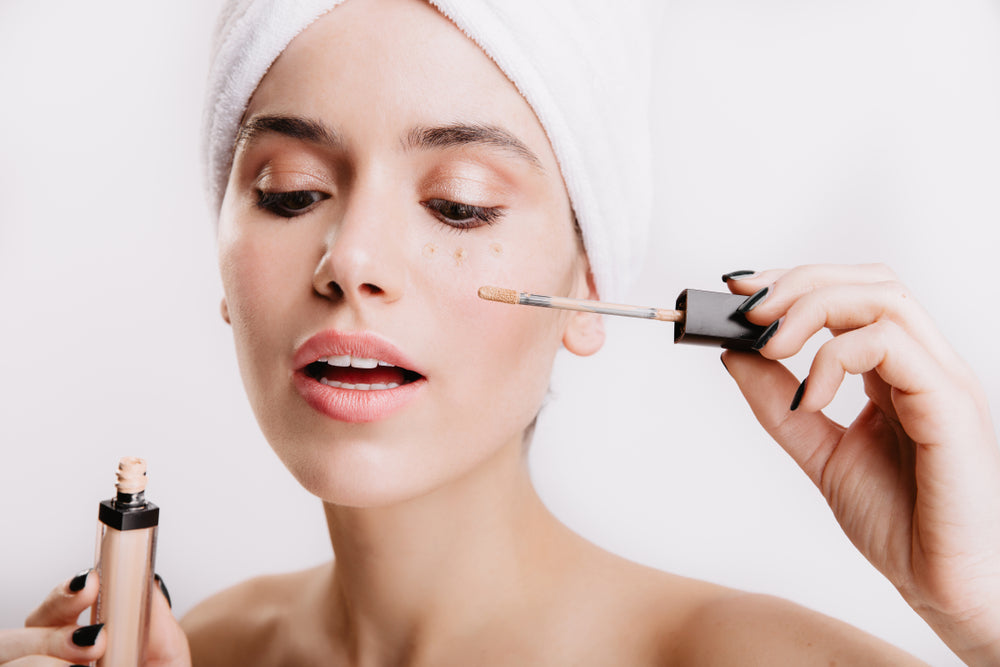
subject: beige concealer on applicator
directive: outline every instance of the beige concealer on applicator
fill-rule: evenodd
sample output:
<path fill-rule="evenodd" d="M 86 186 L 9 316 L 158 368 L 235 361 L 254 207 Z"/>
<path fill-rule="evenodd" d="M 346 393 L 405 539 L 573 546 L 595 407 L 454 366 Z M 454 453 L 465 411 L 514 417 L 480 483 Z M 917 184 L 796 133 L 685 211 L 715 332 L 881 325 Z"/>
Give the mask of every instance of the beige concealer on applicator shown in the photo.
<path fill-rule="evenodd" d="M 116 497 L 100 502 L 96 562 L 100 585 L 98 598 L 93 608 L 91 623 L 105 623 L 107 646 L 104 656 L 96 662 L 97 667 L 137 667 L 143 663 L 149 624 L 149 615 L 153 580 L 159 507 L 145 500 L 146 464 L 142 458 L 128 457 L 120 459 L 116 477 Z"/>

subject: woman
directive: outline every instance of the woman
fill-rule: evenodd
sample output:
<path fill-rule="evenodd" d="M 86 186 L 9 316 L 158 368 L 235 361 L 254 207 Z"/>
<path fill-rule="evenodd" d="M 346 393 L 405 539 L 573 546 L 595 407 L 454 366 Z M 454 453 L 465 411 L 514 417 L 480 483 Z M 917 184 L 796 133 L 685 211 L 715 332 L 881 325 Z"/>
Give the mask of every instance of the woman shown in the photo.
<path fill-rule="evenodd" d="M 481 284 L 528 285 L 540 292 L 596 299 L 601 289 L 573 222 L 574 212 L 556 154 L 533 109 L 482 51 L 431 6 L 415 1 L 351 0 L 315 21 L 289 44 L 255 89 L 240 124 L 218 224 L 224 317 L 232 325 L 244 383 L 261 427 L 277 454 L 306 489 L 323 499 L 337 561 L 304 573 L 253 580 L 208 600 L 183 619 L 186 638 L 157 597 L 150 663 L 187 665 L 187 641 L 195 664 L 667 664 L 826 663 L 906 664 L 911 658 L 851 628 L 793 605 L 641 568 L 592 546 L 563 527 L 536 498 L 523 460 L 557 348 L 590 355 L 604 343 L 600 320 L 585 314 L 546 316 L 482 302 L 474 294 Z M 975 380 L 891 274 L 881 267 L 806 267 L 730 278 L 730 288 L 748 296 L 748 317 L 762 324 L 781 321 L 759 356 L 726 353 L 724 361 L 764 425 L 817 483 L 852 540 L 961 657 L 976 665 L 996 660 L 997 532 L 998 461 L 992 425 Z M 35 651 L 74 661 L 92 660 L 104 649 L 101 632 L 80 633 L 93 647 L 74 645 L 72 619 L 95 599 L 96 577 L 86 576 L 78 593 L 59 588 L 28 620 L 36 629 L 5 638 L 5 660 Z M 846 433 L 817 413 L 835 392 L 841 371 L 864 372 L 871 403 Z M 803 388 L 776 363 L 824 325 L 842 334 L 822 349 Z"/>

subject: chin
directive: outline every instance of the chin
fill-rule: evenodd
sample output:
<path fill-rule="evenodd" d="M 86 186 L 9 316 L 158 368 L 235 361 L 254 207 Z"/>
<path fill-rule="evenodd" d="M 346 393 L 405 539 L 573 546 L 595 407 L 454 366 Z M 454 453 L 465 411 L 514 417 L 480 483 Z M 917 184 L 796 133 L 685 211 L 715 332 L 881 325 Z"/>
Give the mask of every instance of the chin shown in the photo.
<path fill-rule="evenodd" d="M 424 495 L 446 484 L 452 477 L 461 475 L 462 471 L 435 466 L 435 455 L 408 456 L 407 445 L 399 442 L 388 448 L 368 442 L 346 442 L 341 438 L 336 444 L 324 443 L 302 447 L 301 441 L 289 448 L 275 447 L 276 452 L 291 473 L 305 490 L 329 504 L 346 507 L 367 508 L 385 507 L 405 502 Z M 436 463 L 443 463 L 439 458 Z"/>

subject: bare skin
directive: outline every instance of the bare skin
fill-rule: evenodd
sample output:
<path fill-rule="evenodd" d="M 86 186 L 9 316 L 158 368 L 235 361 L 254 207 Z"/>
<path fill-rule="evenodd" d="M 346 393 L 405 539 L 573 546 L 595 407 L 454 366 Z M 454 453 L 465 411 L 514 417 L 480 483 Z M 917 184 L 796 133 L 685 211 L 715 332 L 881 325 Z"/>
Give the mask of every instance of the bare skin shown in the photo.
<path fill-rule="evenodd" d="M 350 0 L 300 34 L 269 70 L 250 103 L 244 123 L 277 118 L 310 130 L 293 136 L 262 123 L 239 144 L 220 219 L 219 256 L 226 297 L 221 312 L 233 331 L 247 394 L 269 443 L 300 483 L 324 502 L 335 562 L 301 573 L 258 578 L 211 597 L 176 624 L 161 596 L 154 603 L 149 662 L 157 667 L 196 665 L 741 665 L 920 664 L 917 660 L 852 627 L 779 599 L 739 592 L 645 568 L 601 550 L 568 530 L 545 509 L 531 484 L 522 440 L 540 406 L 557 349 L 591 355 L 604 343 L 600 318 L 588 313 L 544 313 L 489 304 L 475 297 L 480 284 L 525 284 L 547 294 L 597 298 L 554 155 L 531 109 L 491 61 L 434 9 L 416 0 Z M 973 378 L 898 284 L 880 267 L 805 267 L 729 281 L 732 290 L 745 295 L 771 284 L 773 291 L 749 316 L 762 325 L 784 315 L 783 324 L 759 355 L 723 356 L 762 424 L 816 482 L 854 543 L 968 664 L 995 664 L 1000 648 L 997 624 L 1000 464 L 988 409 Z M 306 402 L 289 378 L 302 379 L 292 360 L 302 341 L 326 329 L 372 332 L 403 350 L 424 379 L 410 404 L 369 421 L 332 418 Z M 42 654 L 68 661 L 93 660 L 103 649 L 102 639 L 83 651 L 68 640 L 77 618 L 97 597 L 94 578 L 77 594 L 62 585 L 28 618 L 29 628 L 0 633 L 0 664 Z M 863 374 L 872 403 L 848 429 L 827 422 L 819 411 L 836 390 L 842 369 Z M 808 390 L 794 414 L 788 407 L 796 382 L 778 362 L 823 326 L 840 335 L 816 357 Z M 420 145 L 421 130 L 457 124 L 496 130 L 491 141 Z M 459 267 L 453 248 L 466 250 Z"/>
<path fill-rule="evenodd" d="M 191 611 L 183 621 L 196 665 L 328 664 L 333 665 L 609 665 L 681 665 L 814 664 L 919 665 L 920 661 L 848 625 L 777 598 L 749 594 L 645 568 L 597 548 L 565 528 L 543 507 L 524 477 L 518 511 L 504 511 L 504 522 L 521 536 L 513 552 L 498 540 L 499 550 L 463 569 L 457 554 L 422 532 L 423 553 L 410 553 L 380 567 L 340 561 L 298 573 L 253 579 L 215 596 Z M 379 602 L 379 617 L 368 617 L 346 603 L 365 583 L 343 581 L 358 568 L 360 578 L 385 578 L 385 572 L 439 556 L 447 559 L 421 572 L 422 580 L 436 583 L 424 589 L 420 611 L 409 616 L 404 611 L 415 604 L 390 590 Z M 382 563 L 381 551 L 366 556 Z M 397 625 L 382 623 L 392 617 Z"/>

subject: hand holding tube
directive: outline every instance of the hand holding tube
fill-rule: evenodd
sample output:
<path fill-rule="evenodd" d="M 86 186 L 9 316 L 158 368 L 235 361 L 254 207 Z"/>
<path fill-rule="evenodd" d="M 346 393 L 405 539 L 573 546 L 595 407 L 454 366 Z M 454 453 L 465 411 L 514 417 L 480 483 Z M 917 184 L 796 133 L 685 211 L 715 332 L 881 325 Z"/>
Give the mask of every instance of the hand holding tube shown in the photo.
<path fill-rule="evenodd" d="M 100 579 L 93 570 L 85 570 L 56 587 L 42 603 L 28 615 L 24 628 L 0 630 L 0 665 L 31 656 L 48 656 L 77 665 L 87 665 L 103 656 L 106 647 L 106 637 L 102 627 L 94 625 L 79 625 L 76 619 L 97 600 Z M 152 596 L 149 643 L 145 665 L 151 667 L 190 667 L 191 663 L 186 637 L 174 618 L 167 600 L 161 589 Z"/>

